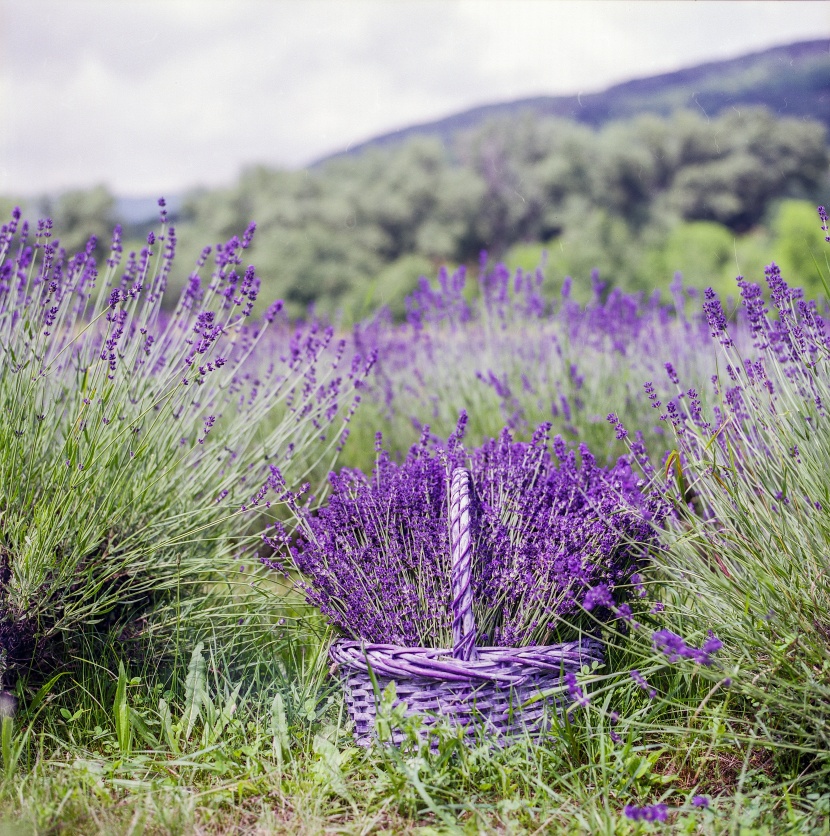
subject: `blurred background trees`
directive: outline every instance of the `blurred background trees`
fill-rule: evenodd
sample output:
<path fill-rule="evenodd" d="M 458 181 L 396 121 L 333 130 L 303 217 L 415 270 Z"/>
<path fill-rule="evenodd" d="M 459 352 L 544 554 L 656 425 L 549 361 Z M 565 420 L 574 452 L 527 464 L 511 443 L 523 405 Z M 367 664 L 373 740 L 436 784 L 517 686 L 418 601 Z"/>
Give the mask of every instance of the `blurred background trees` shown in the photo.
<path fill-rule="evenodd" d="M 403 300 L 424 274 L 431 276 L 440 263 L 477 265 L 481 249 L 513 266 L 534 268 L 546 249 L 548 286 L 554 292 L 566 274 L 573 276 L 576 297 L 588 298 L 591 268 L 598 268 L 604 280 L 632 291 L 667 291 L 675 272 L 681 271 L 687 284 L 733 292 L 735 274 L 756 277 L 771 254 L 779 259 L 788 279 L 815 294 L 823 292 L 812 259 L 822 256 L 824 244 L 814 205 L 828 201 L 828 147 L 825 126 L 809 119 L 780 118 L 762 107 L 740 107 L 713 118 L 684 109 L 668 117 L 643 115 L 594 128 L 567 120 L 530 114 L 493 120 L 457 134 L 451 142 L 423 136 L 341 157 L 300 172 L 251 167 L 231 187 L 188 194 L 176 219 L 181 253 L 176 281 L 183 282 L 205 241 L 223 241 L 255 220 L 259 228 L 250 255 L 265 285 L 259 299 L 283 298 L 292 314 L 302 315 L 311 304 L 324 313 L 355 319 L 386 303 L 399 318 L 404 312 Z M 68 193 L 42 203 L 38 210 L 52 215 L 64 245 L 75 250 L 94 232 L 106 246 L 117 213 L 114 199 L 102 186 L 89 191 Z M 130 246 L 139 247 L 150 223 L 126 228 Z"/>
<path fill-rule="evenodd" d="M 96 253 L 98 256 L 108 251 L 114 226 L 116 222 L 115 199 L 102 184 L 88 190 L 71 190 L 56 197 L 44 198 L 38 207 L 39 215 L 52 218 L 55 234 L 59 237 L 61 246 L 71 253 L 83 249 L 90 237 L 94 235 L 97 239 Z"/>

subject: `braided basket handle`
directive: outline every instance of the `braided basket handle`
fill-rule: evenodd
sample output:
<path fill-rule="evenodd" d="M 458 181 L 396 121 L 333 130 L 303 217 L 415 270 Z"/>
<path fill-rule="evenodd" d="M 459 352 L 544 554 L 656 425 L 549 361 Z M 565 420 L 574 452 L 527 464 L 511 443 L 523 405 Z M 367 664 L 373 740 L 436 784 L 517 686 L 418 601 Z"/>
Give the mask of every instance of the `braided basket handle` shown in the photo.
<path fill-rule="evenodd" d="M 476 629 L 472 606 L 472 591 L 471 578 L 473 550 L 472 545 L 470 511 L 470 495 L 472 476 L 466 468 L 458 467 L 452 473 L 450 496 L 450 531 L 452 564 L 451 571 L 453 628 L 453 658 L 461 660 L 474 660 L 478 657 L 475 646 L 476 638 Z"/>

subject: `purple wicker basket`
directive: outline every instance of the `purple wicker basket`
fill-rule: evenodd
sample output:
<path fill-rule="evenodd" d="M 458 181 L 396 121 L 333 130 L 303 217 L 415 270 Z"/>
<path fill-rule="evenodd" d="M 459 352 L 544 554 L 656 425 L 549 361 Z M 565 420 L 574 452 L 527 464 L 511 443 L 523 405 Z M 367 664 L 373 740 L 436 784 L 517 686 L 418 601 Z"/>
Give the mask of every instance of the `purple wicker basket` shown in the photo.
<path fill-rule="evenodd" d="M 601 642 L 587 638 L 564 644 L 518 648 L 476 647 L 476 628 L 472 610 L 470 508 L 471 477 L 468 471 L 459 467 L 452 474 L 450 505 L 450 524 L 452 555 L 453 646 L 452 650 L 337 640 L 329 652 L 341 680 L 357 743 L 366 747 L 376 739 L 375 728 L 377 697 L 369 671 L 374 675 L 381 693 L 391 681 L 396 683 L 397 702 L 406 704 L 405 716 L 423 715 L 422 734 L 442 718 L 453 725 L 463 726 L 465 735 L 473 737 L 482 732 L 502 742 L 524 734 L 537 735 L 549 730 L 552 712 L 559 708 L 556 698 L 532 699 L 544 691 L 561 685 L 565 673 L 579 671 L 582 666 L 603 659 Z M 404 733 L 393 728 L 392 743 L 403 742 Z"/>

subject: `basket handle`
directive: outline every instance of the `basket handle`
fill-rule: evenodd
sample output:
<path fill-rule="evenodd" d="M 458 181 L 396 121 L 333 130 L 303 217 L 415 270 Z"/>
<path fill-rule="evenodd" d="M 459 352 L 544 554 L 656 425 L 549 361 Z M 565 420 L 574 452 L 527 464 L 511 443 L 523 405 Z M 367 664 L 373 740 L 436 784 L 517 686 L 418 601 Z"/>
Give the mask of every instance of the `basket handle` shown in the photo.
<path fill-rule="evenodd" d="M 472 596 L 471 573 L 473 550 L 472 545 L 470 511 L 470 493 L 472 478 L 470 472 L 466 468 L 456 467 L 452 474 L 450 496 L 450 517 L 452 608 L 453 658 L 461 660 L 474 660 L 478 658 L 475 646 L 476 636 L 476 629 L 472 606 Z"/>

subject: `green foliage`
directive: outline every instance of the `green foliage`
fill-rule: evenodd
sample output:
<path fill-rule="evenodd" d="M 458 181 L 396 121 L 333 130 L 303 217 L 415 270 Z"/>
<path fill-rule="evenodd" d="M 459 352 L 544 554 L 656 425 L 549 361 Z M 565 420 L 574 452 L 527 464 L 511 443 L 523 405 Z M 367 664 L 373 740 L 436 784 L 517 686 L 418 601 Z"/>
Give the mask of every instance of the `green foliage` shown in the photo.
<path fill-rule="evenodd" d="M 807 201 L 786 200 L 779 205 L 773 219 L 771 226 L 775 241 L 776 257 L 784 275 L 788 276 L 793 284 L 804 288 L 807 295 L 813 297 L 824 295 L 826 291 L 822 283 L 820 271 L 825 262 L 826 245 L 823 232 L 816 222 L 815 207 Z"/>
<path fill-rule="evenodd" d="M 431 275 L 434 271 L 434 264 L 424 256 L 416 254 L 407 254 L 384 267 L 376 277 L 369 283 L 364 297 L 356 303 L 350 312 L 350 319 L 357 321 L 370 317 L 380 306 L 388 308 L 394 319 L 400 321 L 404 319 L 406 313 L 405 300 L 417 287 L 422 277 Z"/>
<path fill-rule="evenodd" d="M 697 221 L 678 225 L 669 233 L 663 252 L 661 270 L 667 274 L 672 265 L 683 265 L 683 278 L 693 286 L 698 287 L 710 286 L 722 277 L 724 270 L 732 267 L 735 259 L 733 245 L 736 238 L 723 225 L 709 221 Z"/>
<path fill-rule="evenodd" d="M 609 636 L 618 668 L 638 667 L 658 692 L 653 701 L 627 676 L 605 670 L 583 671 L 578 679 L 591 704 L 570 707 L 543 739 L 521 739 L 508 748 L 495 747 L 486 735 L 469 743 L 456 730 L 438 725 L 426 740 L 418 737 L 419 718 L 408 718 L 390 689 L 380 697 L 380 733 L 399 727 L 407 736 L 400 748 L 379 746 L 364 752 L 353 745 L 342 699 L 326 673 L 325 636 L 283 634 L 265 655 L 248 656 L 232 641 L 224 646 L 205 645 L 187 667 L 198 679 L 201 707 L 187 736 L 190 686 L 170 683 L 169 672 L 151 665 L 135 678 L 118 677 L 134 736 L 132 748 L 124 749 L 106 708 L 96 700 L 101 669 L 90 662 L 78 662 L 71 686 L 48 694 L 48 710 L 36 724 L 25 710 L 18 721 L 27 731 L 16 768 L 0 789 L 0 811 L 15 819 L 15 832 L 49 832 L 63 828 L 78 833 L 126 832 L 138 826 L 149 832 L 192 834 L 208 830 L 280 833 L 444 830 L 448 832 L 539 832 L 644 833 L 664 830 L 630 822 L 622 812 L 625 804 L 667 803 L 675 831 L 712 834 L 755 827 L 761 832 L 819 832 L 826 815 L 827 790 L 792 778 L 770 777 L 768 753 L 752 735 L 752 716 L 744 716 L 727 689 L 714 688 L 702 669 L 662 661 L 649 646 L 615 631 Z M 707 810 L 692 805 L 696 793 L 711 798 Z"/>
<path fill-rule="evenodd" d="M 739 232 L 747 230 L 760 221 L 770 201 L 775 198 L 790 196 L 802 197 L 813 192 L 818 183 L 826 183 L 827 155 L 825 133 L 815 125 L 797 120 L 779 120 L 762 109 L 746 108 L 739 112 L 728 113 L 712 123 L 712 127 L 688 164 L 679 169 L 668 192 L 667 204 L 689 220 L 714 220 Z"/>
<path fill-rule="evenodd" d="M 106 251 L 115 221 L 114 214 L 115 200 L 105 186 L 100 185 L 89 190 L 77 189 L 66 192 L 53 199 L 45 199 L 39 207 L 40 217 L 52 217 L 55 230 L 59 231 L 61 246 L 71 253 L 82 250 L 90 236 L 95 235 L 98 242 L 96 253 L 99 257 Z M 5 212 L 3 217 L 9 216 Z"/>
<path fill-rule="evenodd" d="M 679 222 L 672 227 L 661 243 L 648 252 L 645 258 L 645 272 L 657 286 L 665 287 L 675 270 L 681 273 L 684 284 L 702 291 L 708 287 L 712 287 L 725 296 L 734 293 L 734 278 L 743 269 L 747 260 L 742 257 L 752 240 L 750 235 L 739 238 L 727 228 L 713 221 Z M 764 265 L 753 265 L 756 274 Z"/>
<path fill-rule="evenodd" d="M 729 676 L 729 689 L 754 716 L 753 738 L 777 749 L 785 769 L 794 774 L 805 768 L 827 776 L 830 738 L 830 666 L 828 662 L 830 589 L 824 581 L 830 531 L 826 510 L 830 501 L 825 471 L 830 445 L 824 404 L 830 396 L 827 375 L 829 357 L 822 326 L 783 286 L 773 289 L 773 321 L 754 319 L 758 330 L 753 349 L 741 345 L 735 328 L 734 342 L 720 333 L 719 365 L 730 372 L 719 377 L 717 398 L 704 420 L 676 422 L 675 450 L 665 462 L 665 475 L 674 470 L 677 480 L 673 511 L 661 532 L 666 548 L 657 558 L 654 579 L 660 579 L 669 619 L 677 633 L 726 629 L 721 663 Z M 756 374 L 745 373 L 740 367 L 750 353 L 756 357 Z M 789 337 L 774 342 L 782 328 Z"/>
<path fill-rule="evenodd" d="M 574 211 L 574 217 L 582 220 L 569 223 L 562 235 L 550 243 L 548 258 L 551 273 L 556 276 L 570 275 L 574 281 L 574 298 L 583 303 L 589 301 L 591 294 L 591 286 L 589 278 L 593 269 L 597 269 L 602 280 L 615 286 L 633 291 L 644 290 L 649 292 L 665 283 L 650 284 L 641 267 L 642 253 L 636 244 L 636 237 L 628 224 L 622 217 L 610 214 L 600 209 L 589 211 Z"/>
<path fill-rule="evenodd" d="M 440 262 L 475 264 L 482 248 L 499 258 L 515 245 L 546 242 L 554 276 L 587 276 L 593 267 L 622 289 L 650 291 L 666 285 L 677 270 L 696 276 L 714 266 L 724 267 L 724 234 L 740 241 L 767 218 L 774 202 L 788 197 L 820 202 L 827 187 L 828 158 L 825 131 L 817 122 L 775 117 L 761 108 L 746 108 L 707 120 L 698 112 L 680 111 L 669 117 L 644 116 L 594 129 L 561 119 L 535 117 L 529 113 L 519 119 L 496 120 L 459 134 L 450 148 L 431 138 L 416 138 L 397 146 L 370 149 L 360 156 L 337 158 L 315 169 L 297 172 L 252 168 L 231 188 L 193 194 L 186 202 L 180 231 L 186 262 L 194 261 L 204 240 L 222 240 L 254 218 L 260 226 L 252 251 L 270 296 L 284 297 L 292 314 L 301 316 L 312 302 L 318 310 L 352 319 L 365 315 L 371 300 L 388 298 L 397 317 L 402 314 L 402 299 L 414 274 Z M 726 231 L 699 240 L 715 248 L 709 258 L 688 252 L 694 242 L 670 240 L 677 225 L 699 222 L 717 224 Z M 669 260 L 690 256 L 690 264 Z M 376 292 L 388 284 L 389 294 Z"/>
<path fill-rule="evenodd" d="M 468 218 L 475 215 L 483 191 L 471 172 L 450 165 L 445 149 L 435 140 L 418 140 L 392 153 L 376 151 L 359 160 L 348 159 L 332 162 L 325 171 L 281 172 L 258 167 L 244 173 L 237 187 L 190 197 L 184 212 L 193 222 L 193 229 L 183 231 L 183 246 L 195 259 L 196 241 L 223 235 L 254 217 L 258 223 L 258 235 L 251 252 L 271 292 L 285 299 L 293 315 L 303 314 L 312 301 L 329 313 L 344 309 L 354 317 L 366 311 L 366 297 L 389 266 L 393 282 L 401 283 L 390 300 L 401 312 L 404 291 L 409 288 L 413 262 L 407 256 L 418 256 L 417 264 L 438 257 L 454 257 L 468 231 Z"/>

